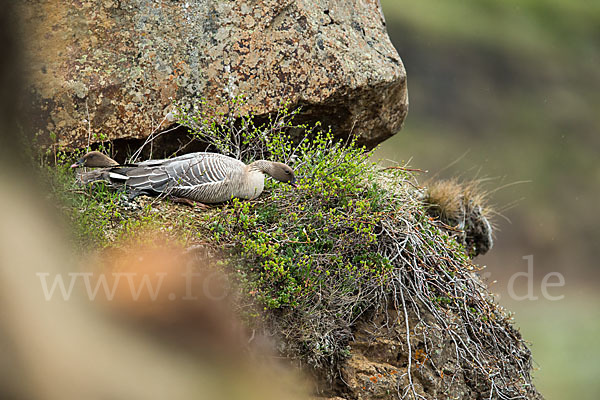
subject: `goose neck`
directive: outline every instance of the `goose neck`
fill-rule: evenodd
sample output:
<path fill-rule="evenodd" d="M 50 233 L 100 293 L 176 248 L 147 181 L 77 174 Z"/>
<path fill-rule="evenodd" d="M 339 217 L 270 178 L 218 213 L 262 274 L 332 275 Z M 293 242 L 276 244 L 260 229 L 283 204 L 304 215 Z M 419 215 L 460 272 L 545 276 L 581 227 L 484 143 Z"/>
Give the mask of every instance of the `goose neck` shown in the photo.
<path fill-rule="evenodd" d="M 265 160 L 259 160 L 252 162 L 249 166 L 249 171 L 257 171 L 268 174 L 268 175 L 272 175 L 273 166 L 272 162 Z"/>

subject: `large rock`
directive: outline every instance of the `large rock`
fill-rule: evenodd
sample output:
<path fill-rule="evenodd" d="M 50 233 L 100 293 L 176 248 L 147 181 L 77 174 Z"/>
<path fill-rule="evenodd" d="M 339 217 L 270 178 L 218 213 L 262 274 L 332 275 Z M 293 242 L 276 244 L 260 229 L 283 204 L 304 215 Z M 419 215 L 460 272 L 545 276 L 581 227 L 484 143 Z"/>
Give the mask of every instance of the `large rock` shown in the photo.
<path fill-rule="evenodd" d="M 380 142 L 399 130 L 406 114 L 408 103 L 404 66 L 388 37 L 378 0 L 248 0 L 226 1 L 72 0 L 67 4 L 61 0 L 28 0 L 23 3 L 30 59 L 32 91 L 35 108 L 34 126 L 43 136 L 53 132 L 62 146 L 79 147 L 91 140 L 146 137 L 163 121 L 174 101 L 189 101 L 202 97 L 219 111 L 226 111 L 225 98 L 243 93 L 250 99 L 242 111 L 263 115 L 274 111 L 283 100 L 303 107 L 302 119 L 306 121 L 319 120 L 332 127 L 336 135 L 346 135 L 353 130 L 361 135 L 361 142 L 370 145 Z"/>

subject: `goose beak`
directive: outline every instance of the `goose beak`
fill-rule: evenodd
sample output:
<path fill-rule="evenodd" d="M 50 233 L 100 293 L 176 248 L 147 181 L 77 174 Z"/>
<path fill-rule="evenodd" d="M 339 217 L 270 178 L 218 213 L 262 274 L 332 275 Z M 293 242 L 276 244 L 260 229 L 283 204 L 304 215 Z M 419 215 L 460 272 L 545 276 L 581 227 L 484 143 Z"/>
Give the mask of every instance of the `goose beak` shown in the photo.
<path fill-rule="evenodd" d="M 296 188 L 298 187 L 296 183 L 296 179 L 294 177 L 292 180 L 288 182 L 292 187 Z"/>
<path fill-rule="evenodd" d="M 79 159 L 78 161 L 70 166 L 70 168 L 75 168 L 79 167 L 83 165 L 84 161 L 83 159 Z"/>

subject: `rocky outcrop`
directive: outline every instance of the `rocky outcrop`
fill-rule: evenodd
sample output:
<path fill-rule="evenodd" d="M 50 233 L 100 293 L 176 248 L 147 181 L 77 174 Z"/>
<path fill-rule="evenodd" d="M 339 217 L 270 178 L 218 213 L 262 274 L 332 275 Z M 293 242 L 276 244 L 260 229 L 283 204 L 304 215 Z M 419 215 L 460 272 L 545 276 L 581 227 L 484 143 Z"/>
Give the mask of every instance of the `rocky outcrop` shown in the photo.
<path fill-rule="evenodd" d="M 76 147 L 95 141 L 123 138 L 144 138 L 157 128 L 172 124 L 166 118 L 174 101 L 190 102 L 201 97 L 217 112 L 226 112 L 226 98 L 242 94 L 247 95 L 248 103 L 239 111 L 263 115 L 273 112 L 283 102 L 303 107 L 301 119 L 305 121 L 321 120 L 326 126 L 331 125 L 335 135 L 346 135 L 350 132 L 360 133 L 362 142 L 368 145 L 378 143 L 398 131 L 407 112 L 408 102 L 404 67 L 386 32 L 384 18 L 377 0 L 276 0 L 221 2 L 208 1 L 84 0 L 58 1 L 27 0 L 23 3 L 27 40 L 34 107 L 34 127 L 43 137 L 53 133 L 61 146 Z"/>
<path fill-rule="evenodd" d="M 504 386 L 514 398 L 537 400 L 544 400 L 532 385 L 523 384 L 525 378 L 518 373 L 520 365 L 532 365 L 531 353 L 524 345 L 520 345 L 506 376 L 495 375 L 496 386 L 491 386 L 488 380 L 481 376 L 474 367 L 457 358 L 457 348 L 449 335 L 436 328 L 436 321 L 425 311 L 418 316 L 409 312 L 410 340 L 410 351 L 407 345 L 406 327 L 403 314 L 390 309 L 386 313 L 380 312 L 372 318 L 361 322 L 355 327 L 354 340 L 349 343 L 350 356 L 341 366 L 338 384 L 328 389 L 324 384 L 319 385 L 327 395 L 320 400 L 383 399 L 395 400 L 401 398 L 434 400 L 439 399 L 461 399 L 504 398 L 498 394 L 499 387 Z M 516 335 L 520 339 L 520 335 L 511 327 L 507 327 Z"/>

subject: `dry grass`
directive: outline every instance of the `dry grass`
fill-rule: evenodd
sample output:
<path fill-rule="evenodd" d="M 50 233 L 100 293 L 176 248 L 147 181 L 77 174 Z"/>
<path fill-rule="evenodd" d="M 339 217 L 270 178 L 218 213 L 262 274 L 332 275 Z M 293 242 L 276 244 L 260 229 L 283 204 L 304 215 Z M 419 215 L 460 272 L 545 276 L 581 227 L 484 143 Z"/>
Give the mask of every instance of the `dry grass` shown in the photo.
<path fill-rule="evenodd" d="M 461 182 L 457 179 L 431 181 L 426 184 L 423 199 L 427 207 L 428 214 L 436 218 L 440 227 L 454 236 L 459 242 L 465 246 L 468 253 L 473 256 L 486 253 L 493 245 L 493 228 L 491 216 L 497 213 L 487 203 L 488 192 L 481 188 L 481 181 L 475 180 Z"/>

